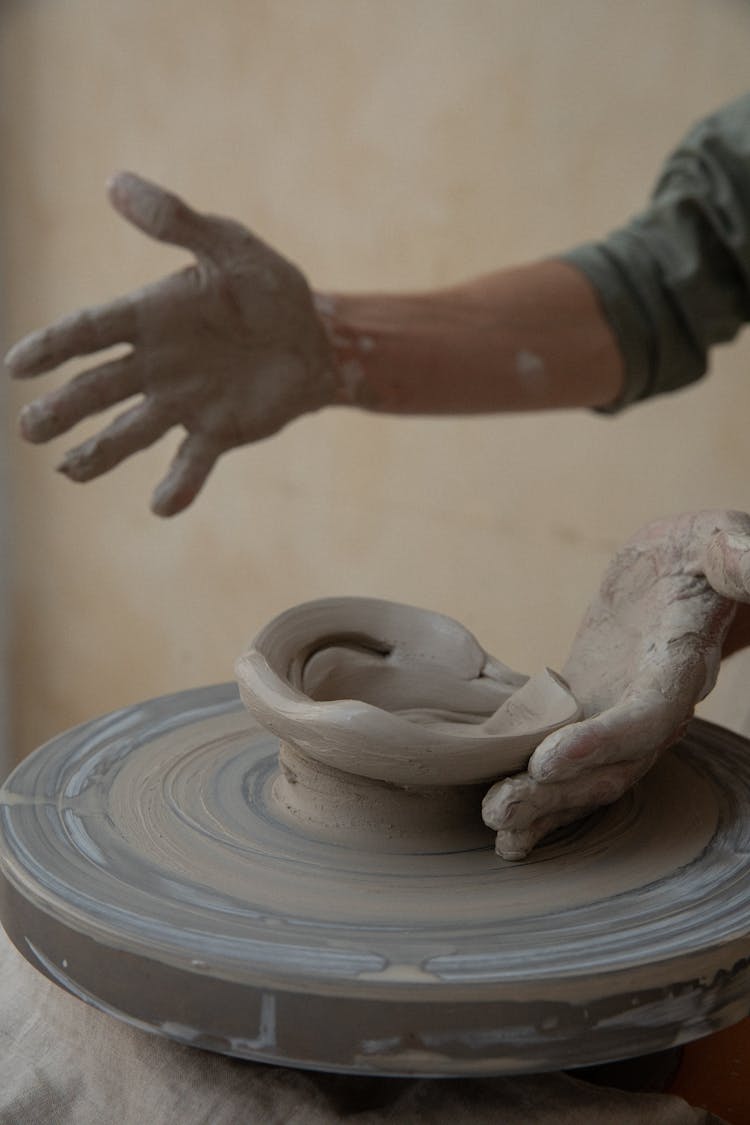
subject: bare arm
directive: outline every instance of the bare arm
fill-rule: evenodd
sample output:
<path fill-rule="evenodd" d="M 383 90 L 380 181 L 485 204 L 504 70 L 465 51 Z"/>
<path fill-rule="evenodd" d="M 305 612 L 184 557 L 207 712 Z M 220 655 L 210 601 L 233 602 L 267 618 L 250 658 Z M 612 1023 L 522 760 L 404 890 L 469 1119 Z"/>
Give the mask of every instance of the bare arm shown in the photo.
<path fill-rule="evenodd" d="M 138 395 L 142 399 L 97 437 L 71 451 L 59 466 L 72 480 L 91 480 L 179 424 L 188 434 L 152 505 L 159 515 L 175 514 L 193 501 L 217 458 L 229 449 L 268 436 L 299 415 L 337 403 L 388 413 L 459 414 L 585 406 L 617 409 L 639 399 L 690 383 L 705 373 L 712 347 L 733 337 L 748 318 L 750 287 L 750 94 L 697 125 L 668 160 L 647 210 L 602 242 L 576 248 L 563 258 L 508 269 L 431 294 L 314 295 L 298 269 L 236 222 L 197 213 L 175 196 L 128 173 L 115 178 L 109 195 L 115 208 L 148 235 L 192 250 L 196 264 L 113 303 L 79 313 L 25 339 L 5 359 L 16 377 L 44 374 L 71 357 L 93 354 L 115 343 L 128 342 L 133 350 L 125 359 L 92 367 L 67 386 L 32 402 L 22 416 L 22 434 L 31 442 L 49 441 L 96 412 Z"/>
<path fill-rule="evenodd" d="M 12 374 L 20 379 L 41 375 L 72 358 L 92 355 L 118 342 L 131 345 L 128 355 L 92 366 L 60 389 L 45 393 L 21 412 L 21 433 L 30 442 L 46 442 L 71 430 L 78 422 L 120 402 L 137 401 L 97 435 L 66 453 L 58 469 L 79 483 L 96 478 L 179 425 L 187 434 L 165 479 L 153 495 L 152 508 L 159 516 L 173 515 L 191 504 L 218 458 L 229 449 L 267 437 L 301 414 L 336 404 L 397 413 L 469 413 L 599 405 L 616 397 L 623 373 L 618 349 L 589 281 L 573 265 L 551 261 L 505 271 L 432 294 L 393 296 L 314 296 L 300 270 L 235 221 L 198 213 L 172 194 L 131 174 L 120 174 L 110 187 L 110 200 L 122 216 L 153 238 L 185 247 L 195 255 L 195 264 L 111 303 L 74 314 L 22 340 L 5 358 Z"/>
<path fill-rule="evenodd" d="M 623 381 L 623 362 L 615 338 L 600 308 L 594 289 L 581 272 L 563 261 L 549 260 L 504 270 L 450 288 L 414 295 L 319 295 L 316 304 L 332 342 L 342 385 L 341 399 L 373 411 L 410 414 L 467 414 L 607 405 L 617 397 Z"/>

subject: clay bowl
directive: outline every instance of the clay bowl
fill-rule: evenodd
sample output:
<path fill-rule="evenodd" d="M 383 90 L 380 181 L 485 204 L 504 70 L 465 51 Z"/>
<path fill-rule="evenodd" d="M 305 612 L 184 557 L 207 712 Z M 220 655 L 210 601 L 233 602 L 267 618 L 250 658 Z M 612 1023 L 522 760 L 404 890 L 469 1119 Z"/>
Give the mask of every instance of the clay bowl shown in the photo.
<path fill-rule="evenodd" d="M 547 669 L 527 679 L 486 653 L 469 631 L 447 616 L 410 606 L 369 598 L 331 598 L 304 603 L 281 614 L 260 631 L 235 667 L 242 700 L 259 723 L 299 754 L 338 771 L 403 787 L 469 785 L 492 781 L 525 768 L 529 756 L 546 735 L 581 716 L 579 706 L 562 679 Z"/>

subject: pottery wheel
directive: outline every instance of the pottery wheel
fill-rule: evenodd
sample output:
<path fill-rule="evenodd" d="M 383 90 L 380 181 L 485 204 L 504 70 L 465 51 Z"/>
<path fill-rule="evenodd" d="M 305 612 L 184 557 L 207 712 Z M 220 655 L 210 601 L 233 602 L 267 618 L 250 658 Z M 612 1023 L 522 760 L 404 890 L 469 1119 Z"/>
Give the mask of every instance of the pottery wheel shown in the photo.
<path fill-rule="evenodd" d="M 308 834 L 278 814 L 271 796 L 279 744 L 244 711 L 232 684 L 167 696 L 88 723 L 52 741 L 22 762 L 0 792 L 2 922 L 23 956 L 65 989 L 132 1024 L 199 1047 L 268 1062 L 354 1072 L 436 1075 L 511 1073 L 583 1065 L 662 1049 L 740 1019 L 750 1010 L 750 749 L 743 739 L 704 722 L 694 722 L 688 736 L 626 798 L 542 846 L 523 864 L 506 863 L 493 853 L 491 832 L 481 846 L 463 850 L 373 854 Z"/>

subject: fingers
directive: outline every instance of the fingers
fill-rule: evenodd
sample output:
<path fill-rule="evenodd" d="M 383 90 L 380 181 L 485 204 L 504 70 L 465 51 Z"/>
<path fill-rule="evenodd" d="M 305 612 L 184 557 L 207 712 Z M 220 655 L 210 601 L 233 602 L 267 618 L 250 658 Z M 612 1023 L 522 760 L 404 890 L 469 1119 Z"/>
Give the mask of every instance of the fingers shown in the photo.
<path fill-rule="evenodd" d="M 634 761 L 622 762 L 591 769 L 575 779 L 551 782 L 540 782 L 527 775 L 502 781 L 491 788 L 483 802 L 482 813 L 485 824 L 497 831 L 496 851 L 506 859 L 522 859 L 549 831 L 580 818 L 597 808 L 610 804 L 617 800 L 645 774 L 653 761 L 654 754 Z"/>
<path fill-rule="evenodd" d="M 735 601 L 750 602 L 750 534 L 742 531 L 721 530 L 715 533 L 711 538 L 705 551 L 704 564 L 705 575 L 714 590 L 718 593 Z"/>
<path fill-rule="evenodd" d="M 524 860 L 537 844 L 545 837 L 554 830 L 581 819 L 595 810 L 594 807 L 576 807 L 538 818 L 529 828 L 516 830 L 500 831 L 496 834 L 495 850 L 504 860 L 517 861 Z"/>
<path fill-rule="evenodd" d="M 568 726 L 550 735 L 539 745 L 530 759 L 528 768 L 530 776 L 540 782 L 576 779 L 576 785 L 584 772 L 600 767 L 652 759 L 656 753 L 678 740 L 692 712 L 692 707 L 678 708 L 669 702 L 661 692 L 653 690 L 632 691 L 614 706 L 595 717 Z"/>
<path fill-rule="evenodd" d="M 161 437 L 175 423 L 168 412 L 152 403 L 143 402 L 120 415 L 104 431 L 67 453 L 57 469 L 72 480 L 78 482 L 89 481 L 108 471 L 132 454 L 149 446 Z"/>
<path fill-rule="evenodd" d="M 46 328 L 30 334 L 17 343 L 7 354 L 4 361 L 14 377 L 23 378 L 45 373 L 73 357 L 89 354 L 119 343 L 135 341 L 137 331 L 135 302 L 129 297 L 122 297 L 108 304 L 81 311 L 60 320 Z"/>
<path fill-rule="evenodd" d="M 660 692 L 651 690 L 623 700 L 598 716 L 569 726 L 548 736 L 532 755 L 526 775 L 500 782 L 489 791 L 483 803 L 483 820 L 498 831 L 496 850 L 506 859 L 521 859 L 550 831 L 581 817 L 598 807 L 613 803 L 647 772 L 662 749 L 676 741 L 684 731 L 687 717 L 677 713 Z"/>
<path fill-rule="evenodd" d="M 497 830 L 518 830 L 527 828 L 540 818 L 571 809 L 597 807 L 614 802 L 647 771 L 654 759 L 654 754 L 637 760 L 596 767 L 573 779 L 550 782 L 541 782 L 528 775 L 507 779 L 498 783 L 490 789 L 483 802 L 482 812 L 484 823 Z"/>
<path fill-rule="evenodd" d="M 151 503 L 151 509 L 157 516 L 168 517 L 174 515 L 185 509 L 195 498 L 198 494 L 223 450 L 215 441 L 203 434 L 190 434 L 182 443 L 167 475 L 155 491 Z"/>
<path fill-rule="evenodd" d="M 224 220 L 196 212 L 177 195 L 133 173 L 124 171 L 116 174 L 107 186 L 111 203 L 120 214 L 144 233 L 158 240 L 185 248 L 197 255 L 213 259 L 223 248 L 229 228 L 236 226 Z"/>
<path fill-rule="evenodd" d="M 63 387 L 24 407 L 20 416 L 20 426 L 22 437 L 33 443 L 42 443 L 63 434 L 83 419 L 118 403 L 142 390 L 139 368 L 131 355 L 91 369 L 80 374 Z"/>

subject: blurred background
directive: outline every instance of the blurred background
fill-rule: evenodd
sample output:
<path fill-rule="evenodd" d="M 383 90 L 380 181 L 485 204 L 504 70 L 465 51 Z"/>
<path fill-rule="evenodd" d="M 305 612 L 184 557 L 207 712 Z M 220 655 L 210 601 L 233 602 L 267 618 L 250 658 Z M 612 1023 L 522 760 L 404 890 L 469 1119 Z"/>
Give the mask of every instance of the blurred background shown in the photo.
<path fill-rule="evenodd" d="M 5 0 L 0 9 L 0 263 L 3 343 L 81 306 L 109 299 L 183 264 L 185 255 L 148 241 L 109 210 L 103 188 L 112 171 L 127 167 L 174 188 L 199 208 L 238 217 L 303 267 L 314 284 L 325 289 L 420 289 L 564 250 L 617 226 L 642 206 L 665 156 L 695 120 L 746 89 L 750 51 L 750 5 L 740 0 L 283 0 L 127 0 Z M 659 515 L 703 507 L 750 508 L 747 420 L 750 416 L 750 334 L 715 354 L 711 376 L 693 388 L 608 419 L 583 412 L 471 419 L 390 419 L 334 409 L 299 421 L 272 440 L 225 457 L 194 507 L 171 522 L 150 516 L 147 502 L 179 439 L 175 433 L 98 482 L 75 486 L 52 471 L 70 440 L 32 449 L 16 439 L 15 418 L 22 403 L 73 374 L 77 364 L 32 385 L 3 383 L 3 552 L 8 754 L 12 761 L 71 724 L 143 698 L 232 677 L 232 660 L 259 627 L 289 605 L 323 595 L 366 594 L 411 602 L 454 615 L 474 631 L 485 647 L 521 671 L 560 666 L 581 615 L 611 554 L 638 526 Z M 703 714 L 750 733 L 749 659 L 741 655 L 726 665 Z"/>

